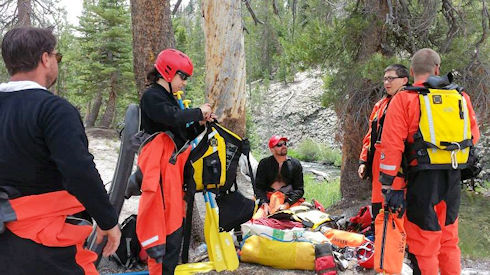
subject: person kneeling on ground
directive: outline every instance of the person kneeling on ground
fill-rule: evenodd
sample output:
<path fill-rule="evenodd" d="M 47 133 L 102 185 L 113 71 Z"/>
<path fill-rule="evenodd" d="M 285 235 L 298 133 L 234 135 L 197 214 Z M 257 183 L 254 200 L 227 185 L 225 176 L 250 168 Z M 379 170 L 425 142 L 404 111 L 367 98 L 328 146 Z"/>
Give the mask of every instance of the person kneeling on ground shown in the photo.
<path fill-rule="evenodd" d="M 286 209 L 293 205 L 303 203 L 304 188 L 303 175 L 301 163 L 296 159 L 287 156 L 287 144 L 288 138 L 275 135 L 270 138 L 268 145 L 273 156 L 265 158 L 260 161 L 257 169 L 256 184 L 256 196 L 261 206 L 260 210 L 254 215 L 254 219 L 262 217 L 266 215 L 275 213 L 276 211 Z"/>

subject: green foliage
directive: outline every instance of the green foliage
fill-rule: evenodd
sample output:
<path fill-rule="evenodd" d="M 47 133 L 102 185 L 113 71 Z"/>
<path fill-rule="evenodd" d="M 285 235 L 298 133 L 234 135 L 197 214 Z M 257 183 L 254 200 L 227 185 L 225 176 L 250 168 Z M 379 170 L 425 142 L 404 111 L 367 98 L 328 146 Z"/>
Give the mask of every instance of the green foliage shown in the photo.
<path fill-rule="evenodd" d="M 0 83 L 4 82 L 8 82 L 9 78 L 9 76 L 3 60 L 2 58 L 0 61 Z"/>
<path fill-rule="evenodd" d="M 463 192 L 462 197 L 459 218 L 459 236 L 460 240 L 459 244 L 461 251 L 463 257 L 475 259 L 490 259 L 490 251 L 488 248 L 490 245 L 490 217 L 486 214 L 490 212 L 490 204 L 488 204 L 488 197 L 487 197 L 469 192 Z"/>
<path fill-rule="evenodd" d="M 115 90 L 117 95 L 116 116 L 116 124 L 122 121 L 126 107 L 129 103 L 138 101 L 135 89 L 132 61 L 132 49 L 131 38 L 129 9 L 125 1 L 115 0 L 101 0 L 94 4 L 85 1 L 79 27 L 74 29 L 79 33 L 75 36 L 73 30 L 67 30 L 60 39 L 66 46 L 66 56 L 63 69 L 67 77 L 66 91 L 61 93 L 79 108 L 83 114 L 90 112 L 87 108 L 94 99 L 98 93 L 102 93 L 105 103 L 111 90 Z"/>
<path fill-rule="evenodd" d="M 194 67 L 193 75 L 187 82 L 185 98 L 192 101 L 191 106 L 199 106 L 205 102 L 205 53 L 204 49 L 205 43 L 204 32 L 202 28 L 202 17 L 197 15 L 200 14 L 200 5 L 195 4 L 194 1 L 189 1 L 189 4 L 183 11 L 178 13 L 172 20 L 176 41 L 176 48 L 187 54 L 192 60 Z"/>
<path fill-rule="evenodd" d="M 316 181 L 313 175 L 309 174 L 304 174 L 304 192 L 305 190 L 304 198 L 308 201 L 315 199 L 322 203 L 325 208 L 327 208 L 332 205 L 341 200 L 341 196 L 340 187 L 340 181 L 338 177 L 332 181 L 324 181 L 320 182 Z"/>
<path fill-rule="evenodd" d="M 299 143 L 295 148 L 288 149 L 288 155 L 295 158 L 299 159 L 303 161 L 314 162 L 322 162 L 335 165 L 335 166 L 340 167 L 342 158 L 340 150 L 330 148 L 322 144 L 316 142 L 311 139 L 307 138 Z"/>

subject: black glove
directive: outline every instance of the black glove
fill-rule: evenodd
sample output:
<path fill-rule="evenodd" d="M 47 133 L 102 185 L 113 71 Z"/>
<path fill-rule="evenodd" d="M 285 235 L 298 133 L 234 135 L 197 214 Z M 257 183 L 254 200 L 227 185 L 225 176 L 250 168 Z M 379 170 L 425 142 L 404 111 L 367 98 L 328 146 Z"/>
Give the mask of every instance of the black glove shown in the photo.
<path fill-rule="evenodd" d="M 162 263 L 163 262 L 163 258 L 165 254 L 165 244 L 160 244 L 162 245 L 158 245 L 145 249 L 145 250 L 148 256 L 153 259 L 158 263 Z"/>
<path fill-rule="evenodd" d="M 398 217 L 401 218 L 403 215 L 405 211 L 406 205 L 406 203 L 403 190 L 398 190 L 382 189 L 382 191 L 385 197 L 385 204 L 388 206 L 392 213 L 399 211 L 399 213 Z"/>

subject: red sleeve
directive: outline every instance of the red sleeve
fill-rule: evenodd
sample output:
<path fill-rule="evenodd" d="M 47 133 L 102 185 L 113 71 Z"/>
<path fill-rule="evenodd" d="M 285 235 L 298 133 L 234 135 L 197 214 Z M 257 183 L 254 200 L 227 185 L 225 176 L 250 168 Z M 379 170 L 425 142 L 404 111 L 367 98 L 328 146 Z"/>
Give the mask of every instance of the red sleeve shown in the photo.
<path fill-rule="evenodd" d="M 470 122 L 471 126 L 472 140 L 474 145 L 477 143 L 480 137 L 480 133 L 477 121 L 475 112 L 472 106 L 472 104 L 470 98 L 465 92 L 462 93 L 465 99 L 467 106 L 469 114 Z"/>
<path fill-rule="evenodd" d="M 361 164 L 362 163 L 366 163 L 367 161 L 368 152 L 370 147 L 370 143 L 372 128 L 372 122 L 380 106 L 383 99 L 379 101 L 378 101 L 373 108 L 373 109 L 369 118 L 368 126 L 368 130 L 362 141 L 362 147 L 359 159 Z"/>
<path fill-rule="evenodd" d="M 402 186 L 401 185 L 398 180 L 394 180 L 400 168 L 402 157 L 405 147 L 404 143 L 408 136 L 409 128 L 409 124 L 407 112 L 407 105 L 408 101 L 404 98 L 409 95 L 406 93 L 398 93 L 393 98 L 387 110 L 383 130 L 380 149 L 381 153 L 380 162 L 380 180 L 383 185 L 391 185 L 395 182 L 396 186 L 391 186 L 395 189 Z"/>

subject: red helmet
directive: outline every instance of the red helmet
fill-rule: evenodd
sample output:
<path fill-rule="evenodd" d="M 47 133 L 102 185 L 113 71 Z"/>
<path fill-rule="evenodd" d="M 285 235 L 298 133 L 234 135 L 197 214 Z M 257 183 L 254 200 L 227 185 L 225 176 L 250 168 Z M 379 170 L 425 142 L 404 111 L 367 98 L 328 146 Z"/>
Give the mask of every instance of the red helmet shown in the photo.
<path fill-rule="evenodd" d="M 356 249 L 356 255 L 358 262 L 359 265 L 367 269 L 373 269 L 374 267 L 374 243 L 371 241 L 367 241 L 364 243 Z"/>
<path fill-rule="evenodd" d="M 279 141 L 284 140 L 284 141 L 288 141 L 288 138 L 276 135 L 275 135 L 273 136 L 269 139 L 268 145 L 270 149 L 271 148 L 272 148 L 277 145 L 278 142 L 279 144 Z"/>
<path fill-rule="evenodd" d="M 164 79 L 166 82 L 171 82 L 178 70 L 185 74 L 191 76 L 193 72 L 193 65 L 191 59 L 185 54 L 178 50 L 174 49 L 165 49 L 159 53 L 156 60 L 154 65 L 156 69 Z"/>

